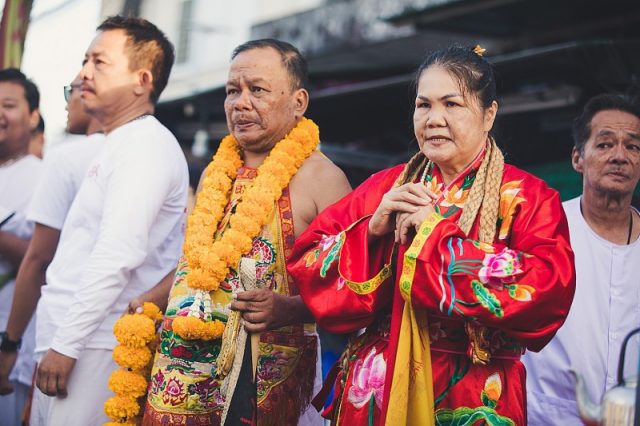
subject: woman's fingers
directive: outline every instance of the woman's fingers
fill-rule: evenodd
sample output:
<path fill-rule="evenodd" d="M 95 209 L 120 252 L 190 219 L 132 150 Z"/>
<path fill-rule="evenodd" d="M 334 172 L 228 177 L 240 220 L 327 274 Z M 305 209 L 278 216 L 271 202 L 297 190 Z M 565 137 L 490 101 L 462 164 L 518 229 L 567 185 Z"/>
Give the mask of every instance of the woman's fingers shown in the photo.
<path fill-rule="evenodd" d="M 411 214 L 416 212 L 421 208 L 431 205 L 437 200 L 437 196 L 428 190 L 424 184 L 420 183 L 408 183 L 391 190 L 385 194 L 371 220 L 369 226 L 369 231 L 372 237 L 378 237 L 399 229 L 397 220 L 394 228 L 394 216 L 401 214 Z M 403 236 L 395 232 L 395 238 L 398 243 Z"/>

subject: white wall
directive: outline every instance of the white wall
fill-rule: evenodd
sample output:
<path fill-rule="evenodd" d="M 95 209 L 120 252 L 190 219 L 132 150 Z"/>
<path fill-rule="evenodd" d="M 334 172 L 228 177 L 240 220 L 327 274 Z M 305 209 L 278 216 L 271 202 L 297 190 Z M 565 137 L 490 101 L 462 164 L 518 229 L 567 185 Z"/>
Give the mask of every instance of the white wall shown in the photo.
<path fill-rule="evenodd" d="M 96 0 L 34 0 L 30 23 L 25 44 L 22 67 L 23 72 L 38 85 L 41 96 L 41 110 L 46 126 L 46 140 L 47 146 L 60 140 L 63 136 L 66 123 L 66 113 L 63 95 L 63 87 L 71 82 L 80 70 L 84 54 L 92 39 L 98 22 L 100 3 Z"/>

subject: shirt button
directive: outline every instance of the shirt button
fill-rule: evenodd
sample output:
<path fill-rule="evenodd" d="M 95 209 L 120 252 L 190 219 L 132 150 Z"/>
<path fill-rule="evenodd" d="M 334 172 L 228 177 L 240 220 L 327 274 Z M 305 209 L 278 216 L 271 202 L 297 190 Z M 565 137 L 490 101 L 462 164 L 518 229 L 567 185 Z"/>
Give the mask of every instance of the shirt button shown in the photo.
<path fill-rule="evenodd" d="M 617 333 L 614 332 L 613 334 L 612 332 L 610 336 L 612 340 L 617 340 L 618 336 Z"/>

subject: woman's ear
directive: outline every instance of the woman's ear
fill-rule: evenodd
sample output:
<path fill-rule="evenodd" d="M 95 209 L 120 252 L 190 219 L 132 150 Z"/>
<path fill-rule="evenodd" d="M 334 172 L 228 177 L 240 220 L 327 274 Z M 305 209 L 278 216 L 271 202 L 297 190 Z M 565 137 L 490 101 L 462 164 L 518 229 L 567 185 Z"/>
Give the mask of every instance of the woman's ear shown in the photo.
<path fill-rule="evenodd" d="M 484 109 L 484 131 L 488 133 L 492 129 L 497 113 L 498 107 L 498 103 L 494 100 L 489 107 Z"/>

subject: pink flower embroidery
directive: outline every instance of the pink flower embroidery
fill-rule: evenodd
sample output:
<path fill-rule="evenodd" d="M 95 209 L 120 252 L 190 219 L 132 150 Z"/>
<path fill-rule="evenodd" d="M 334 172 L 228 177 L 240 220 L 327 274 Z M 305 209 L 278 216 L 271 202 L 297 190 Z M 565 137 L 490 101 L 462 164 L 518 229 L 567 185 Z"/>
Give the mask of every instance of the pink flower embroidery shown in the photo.
<path fill-rule="evenodd" d="M 179 405 L 181 403 L 186 399 L 187 395 L 184 391 L 184 386 L 181 382 L 174 378 L 170 378 L 168 382 L 165 390 L 162 396 L 163 401 L 165 404 L 169 404 L 173 406 Z"/>
<path fill-rule="evenodd" d="M 353 368 L 352 385 L 349 389 L 348 396 L 348 401 L 352 403 L 358 410 L 366 405 L 370 400 L 373 397 L 377 406 L 381 409 L 384 389 L 384 382 L 386 370 L 386 363 L 383 357 L 382 353 L 376 355 L 376 350 L 374 346 L 364 359 L 358 359 L 355 363 Z"/>
<path fill-rule="evenodd" d="M 513 282 L 515 279 L 515 275 L 522 273 L 522 265 L 515 251 L 507 248 L 496 254 L 485 254 L 483 261 L 483 266 L 479 271 L 478 276 L 481 282 L 490 286 L 496 289 L 502 289 L 504 284 Z"/>
<path fill-rule="evenodd" d="M 332 247 L 337 241 L 339 241 L 342 236 L 342 232 L 335 235 L 323 235 L 322 240 L 321 238 L 320 245 L 323 251 L 325 251 Z"/>

